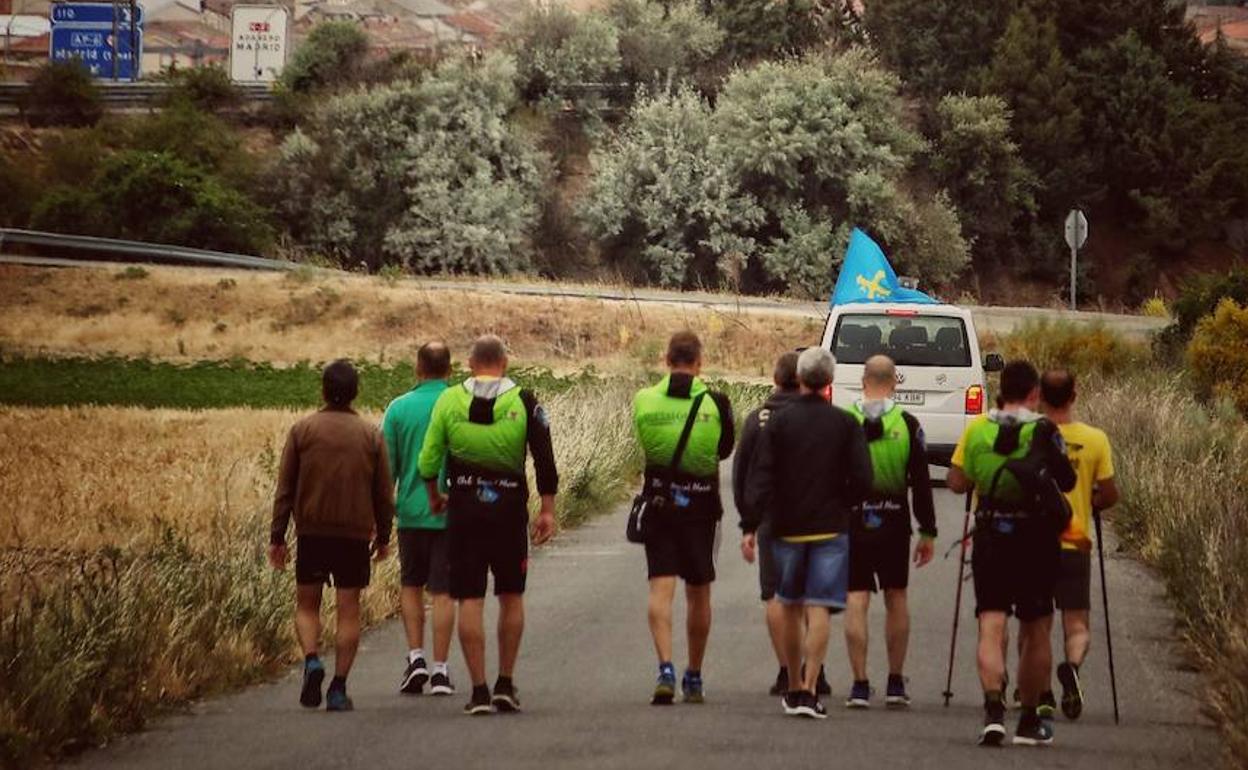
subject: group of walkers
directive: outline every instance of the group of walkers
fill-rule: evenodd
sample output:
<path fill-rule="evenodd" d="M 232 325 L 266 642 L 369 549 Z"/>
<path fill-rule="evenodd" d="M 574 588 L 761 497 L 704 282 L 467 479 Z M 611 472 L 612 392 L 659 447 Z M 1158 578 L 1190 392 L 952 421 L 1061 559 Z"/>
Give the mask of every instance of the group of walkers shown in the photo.
<path fill-rule="evenodd" d="M 846 410 L 831 405 L 834 357 L 822 347 L 782 354 L 775 364 L 773 395 L 745 419 L 738 446 L 731 403 L 701 381 L 702 344 L 691 331 L 672 336 L 665 356 L 669 374 L 635 396 L 632 415 L 645 458 L 644 483 L 630 515 L 628 538 L 643 543 L 649 581 L 648 620 L 659 668 L 651 703 L 704 702 L 702 667 L 711 627 L 711 598 L 723 512 L 719 481 L 719 463 L 733 455 L 732 488 L 743 534 L 739 548 L 746 562 L 757 562 L 766 622 L 779 670 L 770 690 L 790 716 L 825 718 L 824 696 L 832 694 L 824 665 L 833 615 L 842 613 L 852 680 L 845 706 L 869 709 L 874 695 L 867 669 L 868 611 L 872 593 L 883 592 L 888 671 L 884 702 L 890 709 L 910 706 L 904 667 L 909 637 L 908 572 L 931 562 L 938 527 L 921 424 L 893 400 L 897 368 L 884 354 L 865 361 L 861 399 Z M 335 674 L 324 696 L 327 710 L 351 709 L 345 683 L 358 646 L 360 590 L 370 582 L 369 558 L 386 559 L 397 506 L 402 612 L 409 650 L 399 690 L 405 693 L 453 694 L 447 660 L 458 611 L 458 634 L 473 688 L 466 714 L 521 709 L 513 675 L 523 630 L 528 547 L 553 537 L 558 482 L 547 415 L 532 394 L 506 377 L 507 353 L 500 338 L 485 335 L 472 345 L 467 381 L 450 386 L 451 355 L 444 343 L 430 342 L 417 352 L 418 385 L 389 405 L 379 430 L 351 411 L 359 380 L 351 364 L 336 361 L 323 371 L 324 408 L 293 426 L 281 460 L 269 556 L 278 569 L 287 564 L 286 531 L 292 515 L 296 524 L 297 632 L 305 657 L 302 705 L 320 706 L 325 669 L 318 652 L 322 587 L 332 583 L 337 599 Z M 1055 603 L 1062 612 L 1066 656 L 1057 669 L 1063 714 L 1078 719 L 1084 700 L 1078 672 L 1089 649 L 1090 519 L 1118 500 L 1106 434 L 1074 419 L 1075 377 L 1062 369 L 1041 374 L 1018 360 L 1002 371 L 998 409 L 970 421 L 955 451 L 947 482 L 954 493 L 974 494 L 974 529 L 970 535 L 979 631 L 978 666 L 985 702 L 980 744 L 1000 745 L 1005 739 L 1009 615 L 1019 618 L 1016 745 L 1048 744 L 1058 703 L 1052 691 L 1051 621 Z M 483 609 L 489 573 L 499 602 L 497 679 L 491 690 L 486 681 Z M 680 582 L 685 583 L 688 663 L 678 684 L 673 652 L 673 602 Z M 526 456 L 532 456 L 541 504 L 535 520 L 529 518 Z M 423 649 L 427 591 L 433 608 L 432 666 Z"/>

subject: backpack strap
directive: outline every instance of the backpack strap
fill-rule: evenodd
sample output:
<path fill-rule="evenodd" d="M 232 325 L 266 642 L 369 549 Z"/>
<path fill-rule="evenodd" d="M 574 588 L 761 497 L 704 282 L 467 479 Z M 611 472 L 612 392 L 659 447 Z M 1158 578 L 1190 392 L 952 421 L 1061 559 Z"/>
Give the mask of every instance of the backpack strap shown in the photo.
<path fill-rule="evenodd" d="M 683 457 L 695 422 L 705 395 L 705 391 L 695 396 L 683 427 L 669 467 L 669 476 L 675 474 Z"/>

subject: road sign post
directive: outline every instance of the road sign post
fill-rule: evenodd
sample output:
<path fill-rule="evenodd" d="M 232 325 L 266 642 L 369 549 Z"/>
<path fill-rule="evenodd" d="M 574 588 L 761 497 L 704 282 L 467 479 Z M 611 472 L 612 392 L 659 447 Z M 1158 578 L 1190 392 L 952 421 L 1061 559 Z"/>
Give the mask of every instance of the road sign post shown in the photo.
<path fill-rule="evenodd" d="M 1079 249 L 1084 245 L 1088 236 L 1088 220 L 1082 211 L 1078 209 L 1072 209 L 1065 220 L 1065 239 L 1071 251 L 1070 266 L 1070 309 L 1073 311 L 1077 309 L 1077 257 Z"/>

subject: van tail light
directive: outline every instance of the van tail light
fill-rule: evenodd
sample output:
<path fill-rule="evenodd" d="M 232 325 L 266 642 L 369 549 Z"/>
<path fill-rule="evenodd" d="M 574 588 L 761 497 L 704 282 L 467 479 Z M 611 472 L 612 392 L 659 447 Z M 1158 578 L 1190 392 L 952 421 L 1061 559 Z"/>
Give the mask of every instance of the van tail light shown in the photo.
<path fill-rule="evenodd" d="M 965 413 L 969 415 L 978 415 L 983 413 L 984 403 L 984 390 L 982 386 L 978 385 L 972 385 L 966 390 L 965 401 Z"/>

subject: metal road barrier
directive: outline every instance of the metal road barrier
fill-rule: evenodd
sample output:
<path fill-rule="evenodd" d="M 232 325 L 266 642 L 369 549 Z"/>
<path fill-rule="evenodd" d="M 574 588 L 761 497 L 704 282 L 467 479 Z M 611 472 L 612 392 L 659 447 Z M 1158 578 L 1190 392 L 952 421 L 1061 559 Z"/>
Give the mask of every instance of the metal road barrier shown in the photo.
<path fill-rule="evenodd" d="M 168 264 L 243 268 L 274 271 L 294 270 L 299 265 L 287 261 L 172 245 L 156 244 L 134 241 L 16 229 L 0 228 L 0 254 L 10 245 L 19 244 L 34 247 L 39 251 L 51 251 L 72 250 L 87 253 L 85 260 L 105 255 L 116 261 L 126 261 Z"/>
<path fill-rule="evenodd" d="M 97 86 L 103 106 L 107 109 L 137 108 L 158 106 L 173 88 L 173 84 L 165 82 L 119 82 L 97 81 Z M 17 110 L 22 95 L 29 91 L 29 84 L 10 82 L 0 84 L 0 107 L 9 110 Z M 243 101 L 248 103 L 273 101 L 273 92 L 267 85 L 236 85 Z"/>

